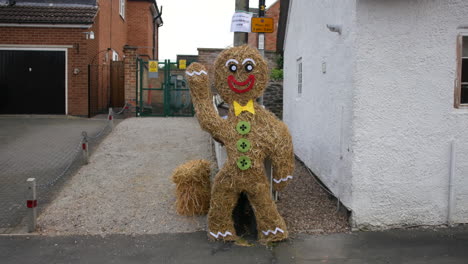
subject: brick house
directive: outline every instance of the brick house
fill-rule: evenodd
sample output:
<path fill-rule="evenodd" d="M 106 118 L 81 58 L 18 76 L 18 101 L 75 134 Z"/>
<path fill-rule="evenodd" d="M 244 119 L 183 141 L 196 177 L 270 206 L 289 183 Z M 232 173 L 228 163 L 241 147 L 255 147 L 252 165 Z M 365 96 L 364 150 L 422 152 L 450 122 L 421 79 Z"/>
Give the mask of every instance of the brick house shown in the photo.
<path fill-rule="evenodd" d="M 96 77 L 98 93 L 103 102 L 101 106 L 105 108 L 110 104 L 110 66 L 112 62 L 125 59 L 124 46 L 133 46 L 132 53 L 157 59 L 158 53 L 158 27 L 162 25 L 162 21 L 156 0 L 10 0 L 0 0 L 0 70 L 0 99 L 1 97 L 0 114 L 50 114 L 88 116 L 90 111 L 92 75 Z M 101 65 L 93 68 L 88 65 Z"/>

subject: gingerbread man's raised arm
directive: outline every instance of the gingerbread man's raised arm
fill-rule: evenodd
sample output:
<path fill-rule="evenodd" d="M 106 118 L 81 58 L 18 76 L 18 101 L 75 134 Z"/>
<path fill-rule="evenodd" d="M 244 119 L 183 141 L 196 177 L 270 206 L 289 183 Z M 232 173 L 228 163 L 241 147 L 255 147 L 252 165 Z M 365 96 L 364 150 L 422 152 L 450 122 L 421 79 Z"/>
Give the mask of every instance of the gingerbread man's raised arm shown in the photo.
<path fill-rule="evenodd" d="M 275 149 L 271 157 L 273 169 L 273 186 L 274 190 L 279 191 L 281 190 L 292 180 L 293 176 L 295 159 L 293 149 L 292 139 L 290 134 L 286 126 L 281 122 L 275 144 Z"/>
<path fill-rule="evenodd" d="M 191 96 L 200 125 L 202 129 L 208 132 L 216 139 L 221 139 L 224 134 L 224 131 L 227 126 L 227 121 L 221 118 L 215 110 L 212 103 L 212 94 L 210 90 L 209 79 L 208 73 L 206 69 L 202 64 L 197 63 L 193 63 L 186 69 L 186 76 L 188 80 Z"/>

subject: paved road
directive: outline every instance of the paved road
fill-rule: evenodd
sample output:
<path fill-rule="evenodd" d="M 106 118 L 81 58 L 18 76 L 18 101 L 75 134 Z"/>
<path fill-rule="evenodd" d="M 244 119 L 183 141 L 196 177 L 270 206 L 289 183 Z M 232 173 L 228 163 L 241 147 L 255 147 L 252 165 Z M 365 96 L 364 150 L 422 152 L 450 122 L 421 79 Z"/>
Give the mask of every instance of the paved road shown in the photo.
<path fill-rule="evenodd" d="M 99 120 L 58 117 L 39 118 L 29 117 L 0 117 L 0 233 L 11 232 L 18 226 L 25 214 L 26 178 L 35 177 L 39 185 L 48 183 L 63 172 L 64 170 L 77 155 L 82 131 L 87 131 L 90 136 L 94 135 L 106 126 L 106 120 Z M 41 197 L 40 208 L 48 201 L 55 187 L 47 186 L 38 190 Z"/>
<path fill-rule="evenodd" d="M 37 236 L 0 236 L 0 259 L 2 264 L 13 263 L 154 263 L 197 263 L 216 264 L 243 263 L 343 263 L 370 264 L 391 263 L 464 264 L 468 263 L 468 226 L 449 229 L 444 229 L 436 231 L 420 230 L 408 230 L 343 234 L 320 236 L 301 235 L 287 242 L 277 244 L 272 248 L 267 248 L 263 246 L 241 247 L 229 243 L 213 242 L 208 241 L 204 232 L 177 234 L 144 235 L 136 236 L 112 235 L 103 237 L 99 236 L 59 236 L 55 237 Z"/>

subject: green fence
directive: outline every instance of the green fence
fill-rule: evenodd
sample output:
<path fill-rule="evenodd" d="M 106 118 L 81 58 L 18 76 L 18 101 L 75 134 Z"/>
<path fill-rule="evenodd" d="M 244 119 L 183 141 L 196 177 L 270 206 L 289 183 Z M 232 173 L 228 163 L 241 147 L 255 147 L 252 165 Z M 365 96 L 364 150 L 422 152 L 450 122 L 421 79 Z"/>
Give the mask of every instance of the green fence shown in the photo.
<path fill-rule="evenodd" d="M 150 73 L 148 62 L 138 57 L 137 62 L 137 77 L 138 75 L 137 88 L 138 107 L 137 116 L 194 116 L 194 111 L 187 82 L 185 78 L 184 70 L 178 69 L 178 64 L 169 60 L 162 62 L 158 62 L 158 66 L 157 73 Z"/>

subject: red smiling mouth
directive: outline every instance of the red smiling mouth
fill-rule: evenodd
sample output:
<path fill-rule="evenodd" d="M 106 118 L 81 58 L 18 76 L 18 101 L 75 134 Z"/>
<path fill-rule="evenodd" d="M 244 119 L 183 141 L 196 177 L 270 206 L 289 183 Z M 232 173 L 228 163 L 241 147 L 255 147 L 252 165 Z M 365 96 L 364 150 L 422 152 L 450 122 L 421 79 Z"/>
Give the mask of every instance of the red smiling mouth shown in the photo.
<path fill-rule="evenodd" d="M 233 75 L 231 75 L 227 77 L 228 84 L 231 90 L 237 93 L 243 93 L 247 92 L 251 90 L 255 82 L 255 76 L 253 75 L 249 75 L 247 79 L 245 81 L 241 82 L 237 81 Z M 234 85 L 239 86 L 244 86 L 248 85 L 248 87 L 243 89 L 236 88 Z"/>

